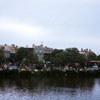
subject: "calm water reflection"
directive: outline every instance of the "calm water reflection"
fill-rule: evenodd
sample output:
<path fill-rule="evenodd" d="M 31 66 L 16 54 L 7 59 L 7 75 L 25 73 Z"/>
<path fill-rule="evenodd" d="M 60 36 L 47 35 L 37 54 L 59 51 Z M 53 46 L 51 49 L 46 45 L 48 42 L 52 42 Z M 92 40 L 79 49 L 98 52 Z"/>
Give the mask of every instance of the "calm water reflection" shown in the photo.
<path fill-rule="evenodd" d="M 76 78 L 72 79 L 61 79 L 57 78 L 59 79 L 18 79 L 17 81 L 13 80 L 7 80 L 1 79 L 0 82 L 0 100 L 100 100 L 100 79 L 80 79 Z"/>

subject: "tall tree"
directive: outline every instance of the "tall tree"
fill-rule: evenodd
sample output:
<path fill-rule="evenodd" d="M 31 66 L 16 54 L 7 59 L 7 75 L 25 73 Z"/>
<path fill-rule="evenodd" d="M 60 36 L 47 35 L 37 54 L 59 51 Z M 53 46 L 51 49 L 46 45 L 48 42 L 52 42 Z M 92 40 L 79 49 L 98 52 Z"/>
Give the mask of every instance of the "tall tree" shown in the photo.
<path fill-rule="evenodd" d="M 96 60 L 97 56 L 94 52 L 90 52 L 87 57 L 89 61 L 90 60 Z"/>
<path fill-rule="evenodd" d="M 38 58 L 36 54 L 35 54 L 33 49 L 29 48 L 22 48 L 18 49 L 18 50 L 16 54 L 16 59 L 19 63 L 23 63 L 27 64 L 31 63 L 29 64 L 36 63 L 38 62 Z"/>
<path fill-rule="evenodd" d="M 76 62 L 77 64 L 77 59 L 79 55 L 79 50 L 76 48 L 69 48 L 65 50 L 67 54 L 67 57 L 69 58 L 67 58 L 70 65 L 74 66 L 75 64 Z"/>
<path fill-rule="evenodd" d="M 2 50 L 0 50 L 0 64 L 5 60 L 5 56 Z"/>

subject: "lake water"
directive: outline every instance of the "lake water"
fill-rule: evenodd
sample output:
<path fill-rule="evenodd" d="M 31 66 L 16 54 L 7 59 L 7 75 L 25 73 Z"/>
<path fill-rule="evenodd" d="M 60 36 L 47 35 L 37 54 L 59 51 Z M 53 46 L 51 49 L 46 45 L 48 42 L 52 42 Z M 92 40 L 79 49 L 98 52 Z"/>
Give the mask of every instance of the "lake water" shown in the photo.
<path fill-rule="evenodd" d="M 13 80 L 9 79 L 1 79 L 0 82 L 0 100 L 100 100 L 100 79 L 92 79 L 92 78 L 87 79 L 81 78 L 83 79 L 73 78 L 62 79 L 56 78 L 51 79 L 49 78 L 44 78 L 40 79 L 34 78 L 36 79 L 17 79 Z"/>

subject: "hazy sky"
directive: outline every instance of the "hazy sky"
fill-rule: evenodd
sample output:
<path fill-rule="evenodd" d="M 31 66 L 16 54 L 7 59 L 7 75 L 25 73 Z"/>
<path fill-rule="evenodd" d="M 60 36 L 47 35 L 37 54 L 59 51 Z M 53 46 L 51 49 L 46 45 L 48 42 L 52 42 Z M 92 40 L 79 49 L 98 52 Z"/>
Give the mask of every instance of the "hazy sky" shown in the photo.
<path fill-rule="evenodd" d="M 63 49 L 71 47 L 84 48 L 89 48 L 96 52 L 96 53 L 100 53 L 100 0 L 1 0 L 0 3 L 0 44 L 10 44 L 25 45 L 29 45 L 31 46 L 33 44 L 40 45 L 42 41 L 43 42 L 45 46 L 46 45 L 50 47 L 57 48 L 61 48 Z"/>

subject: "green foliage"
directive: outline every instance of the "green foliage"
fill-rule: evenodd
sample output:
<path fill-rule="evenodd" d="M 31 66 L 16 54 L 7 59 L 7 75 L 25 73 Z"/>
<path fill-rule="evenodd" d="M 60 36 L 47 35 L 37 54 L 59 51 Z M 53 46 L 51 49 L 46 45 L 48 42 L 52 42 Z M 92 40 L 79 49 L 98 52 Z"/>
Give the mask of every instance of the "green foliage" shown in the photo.
<path fill-rule="evenodd" d="M 44 58 L 46 61 L 50 61 L 53 63 L 51 64 L 55 64 L 53 65 L 60 67 L 58 66 L 63 66 L 67 65 L 71 66 L 75 66 L 76 63 L 81 66 L 85 66 L 85 65 L 87 61 L 87 59 L 85 55 L 79 53 L 79 50 L 76 48 L 69 48 L 64 51 L 65 50 L 59 50 L 55 49 L 52 53 L 53 54 L 46 55 L 45 53 Z"/>
<path fill-rule="evenodd" d="M 16 59 L 20 62 L 25 58 L 28 56 L 29 50 L 25 48 L 19 48 L 16 54 Z"/>
<path fill-rule="evenodd" d="M 100 55 L 98 55 L 97 58 L 97 60 L 100 60 Z"/>
<path fill-rule="evenodd" d="M 36 54 L 35 54 L 33 49 L 27 48 L 22 48 L 18 49 L 18 50 L 16 54 L 16 60 L 20 62 L 20 63 L 29 64 L 37 63 L 38 62 L 38 58 Z"/>
<path fill-rule="evenodd" d="M 81 54 L 79 54 L 77 58 L 77 62 L 81 65 L 79 66 L 85 66 L 88 60 L 87 59 L 85 55 Z"/>
<path fill-rule="evenodd" d="M 63 66 L 67 63 L 66 62 L 65 52 L 61 52 L 56 54 L 55 55 L 55 56 L 50 59 L 53 64 L 55 64 L 55 66 Z"/>
<path fill-rule="evenodd" d="M 65 50 L 66 52 L 67 58 L 70 65 L 74 66 L 76 62 L 77 63 L 78 63 L 79 51 L 77 48 L 69 48 Z"/>
<path fill-rule="evenodd" d="M 45 62 L 45 60 L 43 59 L 41 59 L 37 62 L 40 64 L 44 64 Z"/>
<path fill-rule="evenodd" d="M 96 56 L 97 57 L 95 53 L 93 52 L 91 53 L 89 53 L 87 57 L 89 61 L 90 60 L 96 60 Z"/>
<path fill-rule="evenodd" d="M 5 58 L 4 54 L 2 50 L 0 50 L 0 65 L 5 59 Z"/>
<path fill-rule="evenodd" d="M 51 53 L 45 53 L 44 56 L 44 58 L 46 62 L 49 61 L 51 60 L 49 59 L 53 56 L 52 55 Z"/>

